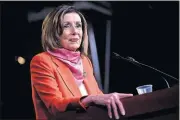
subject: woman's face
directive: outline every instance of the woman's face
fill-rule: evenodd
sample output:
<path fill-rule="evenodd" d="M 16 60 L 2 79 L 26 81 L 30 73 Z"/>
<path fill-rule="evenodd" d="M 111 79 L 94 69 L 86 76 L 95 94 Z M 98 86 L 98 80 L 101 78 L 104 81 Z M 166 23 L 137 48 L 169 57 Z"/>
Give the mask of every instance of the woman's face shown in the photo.
<path fill-rule="evenodd" d="M 80 16 L 77 13 L 73 12 L 72 13 L 68 13 L 64 15 L 64 17 L 62 21 L 62 25 L 63 31 L 61 36 L 60 37 L 60 43 L 63 48 L 70 50 L 75 51 L 80 47 L 82 39 L 82 24 Z"/>

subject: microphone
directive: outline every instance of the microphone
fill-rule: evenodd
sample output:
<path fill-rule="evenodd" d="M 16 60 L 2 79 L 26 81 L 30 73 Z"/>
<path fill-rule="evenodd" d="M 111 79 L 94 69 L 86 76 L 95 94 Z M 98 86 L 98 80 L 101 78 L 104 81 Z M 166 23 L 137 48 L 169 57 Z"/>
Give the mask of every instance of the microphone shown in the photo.
<path fill-rule="evenodd" d="M 126 58 L 119 55 L 118 53 L 114 52 L 112 53 L 114 54 L 116 58 L 125 60 L 132 63 L 137 66 L 141 68 L 143 67 L 141 66 L 147 67 L 145 68 L 149 68 L 155 71 L 156 72 L 161 73 L 163 75 L 170 77 L 170 78 L 175 80 L 178 81 L 180 81 L 178 79 L 170 75 L 155 68 L 150 66 L 143 63 L 141 63 L 137 61 L 133 58 L 132 57 L 128 57 Z M 169 88 L 170 88 L 169 84 L 165 78 L 161 76 L 165 81 L 168 87 Z"/>

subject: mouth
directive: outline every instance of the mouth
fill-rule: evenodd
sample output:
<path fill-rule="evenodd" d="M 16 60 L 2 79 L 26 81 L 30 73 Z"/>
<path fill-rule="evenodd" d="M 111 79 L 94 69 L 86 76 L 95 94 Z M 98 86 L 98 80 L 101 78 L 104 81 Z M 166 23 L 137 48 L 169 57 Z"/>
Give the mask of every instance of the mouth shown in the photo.
<path fill-rule="evenodd" d="M 73 38 L 69 40 L 72 42 L 76 42 L 80 39 L 76 38 Z"/>

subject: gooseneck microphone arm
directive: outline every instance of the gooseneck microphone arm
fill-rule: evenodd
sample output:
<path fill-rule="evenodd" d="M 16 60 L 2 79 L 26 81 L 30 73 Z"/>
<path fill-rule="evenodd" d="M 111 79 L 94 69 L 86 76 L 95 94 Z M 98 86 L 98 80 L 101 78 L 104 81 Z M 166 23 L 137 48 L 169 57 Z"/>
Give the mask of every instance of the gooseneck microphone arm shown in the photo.
<path fill-rule="evenodd" d="M 135 60 L 134 58 L 130 57 L 125 58 L 121 56 L 117 53 L 113 52 L 113 54 L 114 54 L 116 58 L 125 60 L 134 64 L 139 67 L 145 66 L 146 67 L 152 69 L 157 72 L 161 73 L 161 74 L 169 77 L 177 81 L 180 81 L 178 79 L 172 76 L 157 69 L 148 65 L 141 63 Z M 169 85 L 167 81 L 164 77 L 162 77 L 166 82 L 166 83 L 169 88 Z"/>

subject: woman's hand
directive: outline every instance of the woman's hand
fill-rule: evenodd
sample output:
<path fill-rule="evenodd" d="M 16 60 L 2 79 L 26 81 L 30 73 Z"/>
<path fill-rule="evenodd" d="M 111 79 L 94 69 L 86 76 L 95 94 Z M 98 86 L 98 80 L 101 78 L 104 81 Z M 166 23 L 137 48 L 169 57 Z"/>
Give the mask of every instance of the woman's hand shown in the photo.
<path fill-rule="evenodd" d="M 109 117 L 112 118 L 112 110 L 113 110 L 115 118 L 118 119 L 119 119 L 119 114 L 118 112 L 119 110 L 122 115 L 125 115 L 125 111 L 123 105 L 121 101 L 121 98 L 129 97 L 133 96 L 133 94 L 129 94 L 117 93 L 109 93 L 111 94 L 106 94 L 93 96 L 93 95 L 87 97 L 87 99 L 92 99 L 87 101 L 90 101 L 96 104 L 101 105 L 107 106 L 108 112 Z M 84 103 L 86 101 L 85 99 Z"/>

